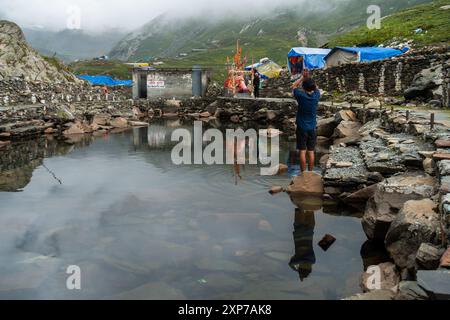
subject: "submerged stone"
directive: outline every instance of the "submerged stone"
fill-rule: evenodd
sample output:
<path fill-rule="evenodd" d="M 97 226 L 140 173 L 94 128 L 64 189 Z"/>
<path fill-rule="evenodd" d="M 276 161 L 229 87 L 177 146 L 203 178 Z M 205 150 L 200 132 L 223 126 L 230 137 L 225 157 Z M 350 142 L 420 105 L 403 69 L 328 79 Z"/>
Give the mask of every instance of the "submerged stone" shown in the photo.
<path fill-rule="evenodd" d="M 418 271 L 417 276 L 417 284 L 421 287 L 432 296 L 432 298 L 439 300 L 450 300 L 450 270 L 436 270 L 434 271 Z"/>

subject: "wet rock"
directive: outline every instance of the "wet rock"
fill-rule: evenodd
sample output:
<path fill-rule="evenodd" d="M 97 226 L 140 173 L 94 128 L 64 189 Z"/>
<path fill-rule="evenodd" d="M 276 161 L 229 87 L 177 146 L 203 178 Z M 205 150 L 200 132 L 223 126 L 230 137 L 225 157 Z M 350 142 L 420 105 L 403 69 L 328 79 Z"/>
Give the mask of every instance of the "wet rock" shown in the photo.
<path fill-rule="evenodd" d="M 424 271 L 422 270 L 417 272 L 417 281 L 418 285 L 426 291 L 430 295 L 432 299 L 443 300 L 450 300 L 450 270 L 446 270 Z"/>
<path fill-rule="evenodd" d="M 409 173 L 392 177 L 378 184 L 373 198 L 369 200 L 362 222 L 364 231 L 369 239 L 384 241 L 385 237 L 390 225 L 399 211 L 407 201 L 429 198 L 435 194 L 437 190 L 436 180 L 432 177 L 419 173 Z"/>
<path fill-rule="evenodd" d="M 399 281 L 400 283 L 400 276 L 396 267 L 393 263 L 389 262 L 385 262 L 387 263 L 382 263 L 376 266 L 370 266 L 368 270 L 362 274 L 361 279 L 361 287 L 364 292 L 368 292 L 376 290 L 390 290 L 394 292 L 397 292 Z M 375 275 L 372 271 L 376 271 L 379 276 L 379 283 L 373 283 L 372 281 Z"/>
<path fill-rule="evenodd" d="M 324 251 L 326 251 L 335 243 L 336 239 L 334 236 L 327 234 L 326 234 L 318 244 Z"/>
<path fill-rule="evenodd" d="M 393 221 L 386 236 L 385 245 L 390 254 L 398 267 L 411 269 L 415 268 L 416 255 L 422 243 L 428 243 L 437 245 L 441 242 L 440 231 L 440 225 L 439 216 L 436 211 L 438 206 L 430 199 L 425 199 L 421 200 L 414 200 L 406 202 L 403 207 Z"/>
<path fill-rule="evenodd" d="M 342 300 L 370 300 L 368 301 L 375 300 L 383 300 L 381 301 L 388 300 L 394 300 L 395 294 L 392 290 L 373 290 L 373 291 L 361 294 L 358 294 L 354 296 L 344 299 Z"/>
<path fill-rule="evenodd" d="M 289 186 L 288 185 L 287 192 L 291 195 L 295 195 L 299 194 L 306 195 L 323 195 L 324 191 L 323 181 L 322 180 L 322 176 L 314 172 L 305 172 L 299 176 L 294 178 Z"/>
<path fill-rule="evenodd" d="M 367 267 L 391 261 L 389 254 L 385 248 L 385 244 L 369 240 L 362 245 L 360 253 L 363 260 L 364 270 L 367 270 Z"/>
<path fill-rule="evenodd" d="M 344 203 L 345 203 L 357 209 L 359 209 L 364 210 L 366 206 L 368 200 L 374 196 L 375 192 L 377 189 L 377 184 L 375 184 L 368 187 L 362 189 L 356 192 L 355 192 L 343 199 Z"/>
<path fill-rule="evenodd" d="M 361 127 L 361 126 L 358 122 L 350 121 L 342 121 L 336 128 L 334 132 L 334 137 L 337 138 L 359 137 L 359 131 Z"/>
<path fill-rule="evenodd" d="M 441 268 L 445 268 L 450 269 L 450 248 L 448 248 L 444 253 L 441 258 L 440 261 L 439 267 Z"/>
<path fill-rule="evenodd" d="M 323 136 L 329 138 L 332 136 L 336 127 L 335 119 L 333 118 L 325 118 L 327 119 L 322 119 L 317 122 L 317 135 L 319 136 Z"/>
<path fill-rule="evenodd" d="M 68 129 L 67 129 L 62 133 L 65 135 L 70 135 L 83 134 L 87 132 L 85 132 L 85 128 L 80 122 L 76 122 L 76 123 L 71 124 Z"/>
<path fill-rule="evenodd" d="M 284 188 L 280 186 L 274 186 L 270 189 L 269 193 L 272 195 L 274 195 L 280 193 L 284 191 Z"/>
<path fill-rule="evenodd" d="M 126 119 L 122 117 L 117 117 L 113 119 L 112 119 L 110 123 L 110 125 L 114 128 L 123 129 L 128 127 L 128 123 L 127 119 Z"/>
<path fill-rule="evenodd" d="M 418 285 L 416 281 L 401 281 L 399 284 L 399 291 L 396 297 L 395 296 L 395 300 L 428 300 L 429 298 L 428 294 Z"/>

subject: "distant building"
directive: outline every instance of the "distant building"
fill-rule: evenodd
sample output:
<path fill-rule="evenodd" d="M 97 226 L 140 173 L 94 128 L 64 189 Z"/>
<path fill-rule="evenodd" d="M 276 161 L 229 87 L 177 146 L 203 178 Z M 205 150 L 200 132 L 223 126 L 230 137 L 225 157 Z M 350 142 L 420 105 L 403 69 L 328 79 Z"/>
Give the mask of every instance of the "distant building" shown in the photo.
<path fill-rule="evenodd" d="M 169 68 L 160 69 L 150 68 L 135 68 L 132 70 L 133 80 L 133 99 L 145 99 L 168 98 L 188 98 L 196 96 L 204 96 L 210 80 L 212 70 L 195 67 L 191 69 Z"/>

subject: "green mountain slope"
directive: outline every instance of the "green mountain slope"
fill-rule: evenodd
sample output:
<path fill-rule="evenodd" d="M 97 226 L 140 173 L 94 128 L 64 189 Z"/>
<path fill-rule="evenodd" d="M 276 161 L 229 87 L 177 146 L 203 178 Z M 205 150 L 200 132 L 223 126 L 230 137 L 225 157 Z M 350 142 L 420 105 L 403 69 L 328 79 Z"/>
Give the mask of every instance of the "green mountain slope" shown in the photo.
<path fill-rule="evenodd" d="M 194 63 L 212 66 L 224 63 L 227 55 L 231 55 L 237 39 L 239 38 L 249 59 L 253 56 L 258 59 L 267 56 L 280 63 L 285 63 L 286 54 L 292 46 L 320 46 L 327 43 L 328 39 L 334 34 L 355 28 L 365 22 L 368 16 L 366 12 L 368 5 L 378 4 L 382 8 L 383 14 L 387 14 L 428 1 L 424 0 L 410 0 L 406 1 L 390 0 L 349 0 L 333 1 L 319 0 L 312 2 L 314 7 L 296 6 L 287 8 L 281 7 L 268 14 L 250 17 L 231 16 L 213 19 L 206 16 L 185 18 L 175 18 L 168 15 L 159 16 L 140 29 L 128 35 L 111 51 L 110 56 L 117 59 L 131 61 L 147 61 L 157 57 L 168 61 L 173 65 L 186 65 Z M 200 53 L 194 49 L 204 49 Z M 180 59 L 180 54 L 188 55 Z"/>
<path fill-rule="evenodd" d="M 413 40 L 417 46 L 444 43 L 449 43 L 450 39 L 450 0 L 436 0 L 430 3 L 419 5 L 393 14 L 383 19 L 380 30 L 370 30 L 365 26 L 360 27 L 347 33 L 335 36 L 331 40 L 329 45 L 334 46 L 338 45 L 343 46 L 349 46 L 376 45 L 388 43 L 395 39 L 398 41 Z M 416 34 L 415 30 L 420 28 L 424 31 Z"/>

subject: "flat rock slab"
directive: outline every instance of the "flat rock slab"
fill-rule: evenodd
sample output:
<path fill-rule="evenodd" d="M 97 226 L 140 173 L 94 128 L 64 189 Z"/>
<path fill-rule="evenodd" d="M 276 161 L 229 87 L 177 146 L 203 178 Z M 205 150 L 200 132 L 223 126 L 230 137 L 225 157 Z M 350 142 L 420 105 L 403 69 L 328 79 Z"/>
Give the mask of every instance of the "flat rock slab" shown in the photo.
<path fill-rule="evenodd" d="M 287 188 L 287 192 L 292 195 L 321 195 L 324 193 L 324 189 L 322 177 L 320 174 L 313 172 L 304 172 L 299 176 L 294 178 L 291 183 Z"/>
<path fill-rule="evenodd" d="M 418 285 L 428 292 L 434 295 L 435 298 L 439 300 L 446 300 L 450 299 L 450 270 L 436 270 L 432 271 L 418 271 L 417 276 L 417 281 Z"/>
<path fill-rule="evenodd" d="M 438 161 L 441 160 L 450 160 L 450 153 L 435 153 L 433 156 L 434 159 Z"/>
<path fill-rule="evenodd" d="M 324 177 L 324 184 L 325 186 L 357 188 L 359 185 L 366 184 L 368 180 L 369 172 L 361 155 L 359 148 L 355 147 L 339 147 L 334 149 L 330 155 L 328 165 Z M 334 163 L 342 163 L 345 162 L 353 162 L 351 167 L 338 168 L 331 165 Z"/>
<path fill-rule="evenodd" d="M 439 148 L 449 148 L 450 146 L 450 140 L 436 140 L 435 143 L 436 147 Z"/>
<path fill-rule="evenodd" d="M 382 174 L 393 174 L 406 171 L 406 166 L 402 163 L 402 159 L 396 151 L 386 145 L 382 139 L 378 139 L 371 137 L 366 139 L 360 143 L 361 151 L 364 157 L 364 160 L 368 169 L 374 172 L 378 172 Z"/>

